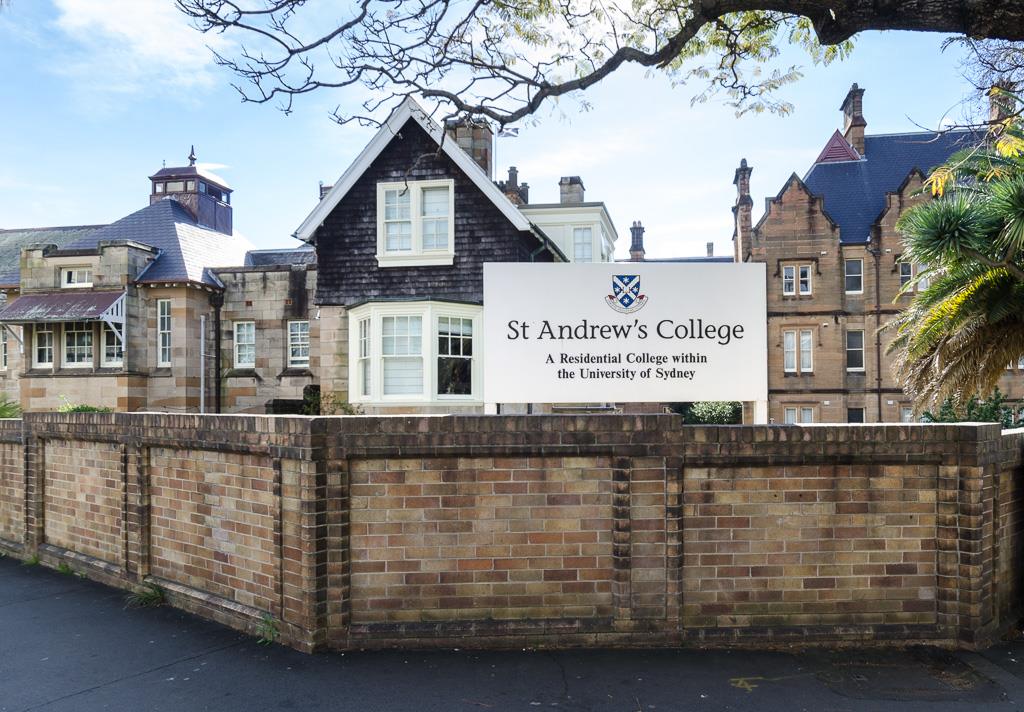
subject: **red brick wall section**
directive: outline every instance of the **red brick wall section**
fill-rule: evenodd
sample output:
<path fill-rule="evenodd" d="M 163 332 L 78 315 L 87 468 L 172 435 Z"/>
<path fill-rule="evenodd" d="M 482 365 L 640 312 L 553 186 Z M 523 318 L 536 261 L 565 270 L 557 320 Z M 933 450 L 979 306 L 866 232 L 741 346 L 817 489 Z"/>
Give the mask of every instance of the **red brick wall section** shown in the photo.
<path fill-rule="evenodd" d="M 124 488 L 120 446 L 114 443 L 55 439 L 45 441 L 43 454 L 46 470 L 44 486 L 44 528 L 45 542 L 76 553 L 94 557 L 111 564 L 123 565 L 125 541 L 122 523 Z"/>
<path fill-rule="evenodd" d="M 612 615 L 612 505 L 609 457 L 525 458 L 399 459 L 354 461 L 351 472 L 352 623 L 442 621 L 488 619 L 598 618 Z"/>
<path fill-rule="evenodd" d="M 684 625 L 721 627 L 815 625 L 932 624 L 936 622 L 936 467 L 882 465 L 760 468 L 689 468 L 684 471 Z"/>
<path fill-rule="evenodd" d="M 16 544 L 23 544 L 25 531 L 24 514 L 25 489 L 24 484 L 24 450 L 22 444 L 0 442 L 0 539 Z"/>
<path fill-rule="evenodd" d="M 168 603 L 253 633 L 271 616 L 283 642 L 303 650 L 411 645 L 620 645 L 929 640 L 972 649 L 989 643 L 1018 621 L 1024 564 L 1024 432 L 1001 432 L 997 425 L 921 425 L 690 427 L 667 415 L 597 416 L 297 417 L 29 413 L 23 420 L 0 423 L 0 551 L 55 567 L 67 563 L 83 574 L 128 589 L 151 580 L 168 588 Z"/>
<path fill-rule="evenodd" d="M 270 458 L 249 455 L 153 447 L 150 452 L 150 567 L 154 575 L 264 611 L 279 613 L 280 554 L 275 545 L 275 529 L 278 518 L 279 498 L 275 486 L 275 471 Z"/>

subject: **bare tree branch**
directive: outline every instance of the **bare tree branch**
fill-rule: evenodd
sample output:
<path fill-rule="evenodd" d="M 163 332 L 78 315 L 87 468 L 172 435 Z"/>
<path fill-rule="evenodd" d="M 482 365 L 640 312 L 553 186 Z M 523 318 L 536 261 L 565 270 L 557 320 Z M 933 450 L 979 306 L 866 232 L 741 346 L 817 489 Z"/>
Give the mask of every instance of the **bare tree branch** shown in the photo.
<path fill-rule="evenodd" d="M 1014 0 L 635 0 L 620 3 L 616 0 L 358 0 L 342 18 L 321 15 L 305 0 L 175 0 L 202 32 L 225 33 L 238 40 L 237 51 L 215 57 L 242 80 L 237 87 L 245 102 L 275 102 L 288 112 L 297 96 L 324 89 L 361 91 L 362 112 L 335 111 L 335 120 L 375 123 L 405 96 L 418 96 L 444 106 L 449 113 L 485 117 L 502 126 L 534 116 L 542 106 L 588 89 L 628 64 L 664 71 L 678 83 L 698 78 L 706 86 L 695 100 L 702 101 L 714 92 L 724 92 L 738 111 L 788 111 L 788 105 L 774 97 L 779 88 L 801 76 L 797 67 L 766 69 L 786 42 L 805 48 L 813 61 L 828 62 L 847 54 L 854 34 L 868 30 L 918 30 L 1008 41 L 1024 41 L 1024 3 Z"/>

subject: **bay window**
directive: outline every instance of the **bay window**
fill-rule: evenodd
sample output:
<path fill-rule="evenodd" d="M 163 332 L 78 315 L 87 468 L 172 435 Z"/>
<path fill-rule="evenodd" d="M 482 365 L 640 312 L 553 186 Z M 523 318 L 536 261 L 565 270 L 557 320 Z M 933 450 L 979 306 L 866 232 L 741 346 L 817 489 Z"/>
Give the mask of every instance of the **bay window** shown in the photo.
<path fill-rule="evenodd" d="M 89 322 L 69 322 L 64 324 L 63 332 L 64 352 L 64 359 L 63 363 L 64 367 L 81 368 L 91 367 L 93 363 L 93 325 Z"/>
<path fill-rule="evenodd" d="M 43 367 L 52 367 L 54 359 L 54 328 L 52 324 L 37 324 L 34 329 L 33 334 L 33 365 Z"/>
<path fill-rule="evenodd" d="M 377 256 L 378 266 L 452 265 L 454 257 L 454 181 L 449 180 L 379 183 L 377 187 L 377 211 L 378 217 Z"/>
<path fill-rule="evenodd" d="M 476 343 L 482 311 L 481 307 L 437 302 L 366 304 L 350 311 L 350 391 L 353 402 L 404 403 L 423 403 L 449 401 L 479 402 L 481 398 L 481 378 Z"/>
<path fill-rule="evenodd" d="M 119 336 L 110 325 L 104 323 L 101 328 L 103 336 L 101 360 L 102 367 L 119 367 L 123 365 L 124 355 L 123 344 Z"/>

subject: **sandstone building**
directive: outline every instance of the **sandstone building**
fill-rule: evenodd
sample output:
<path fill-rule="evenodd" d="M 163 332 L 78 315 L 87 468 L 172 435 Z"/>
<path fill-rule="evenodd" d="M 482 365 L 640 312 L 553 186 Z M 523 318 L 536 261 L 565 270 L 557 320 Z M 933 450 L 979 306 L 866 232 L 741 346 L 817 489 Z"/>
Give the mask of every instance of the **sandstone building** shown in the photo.
<path fill-rule="evenodd" d="M 864 90 L 854 84 L 841 105 L 845 127 L 830 137 L 816 160 L 801 178 L 794 172 L 775 196 L 766 199 L 764 214 L 756 224 L 752 223 L 751 168 L 744 159 L 734 173 L 737 196 L 735 207 L 734 258 L 738 261 L 760 261 L 767 265 L 769 416 L 776 423 L 910 421 L 914 416 L 910 400 L 897 385 L 891 370 L 891 358 L 884 353 L 890 336 L 878 329 L 912 299 L 910 295 L 898 296 L 901 287 L 927 268 L 901 260 L 902 240 L 894 228 L 899 217 L 911 206 L 929 197 L 922 187 L 927 173 L 957 151 L 978 142 L 974 132 L 869 134 L 863 106 Z M 1010 401 L 1024 398 L 1024 360 L 1010 366 L 999 386 Z"/>
<path fill-rule="evenodd" d="M 318 202 L 295 236 L 309 245 L 297 249 L 253 250 L 233 230 L 230 186 L 198 165 L 193 151 L 186 166 L 162 169 L 150 177 L 150 205 L 109 225 L 0 231 L 0 288 L 6 299 L 0 310 L 0 393 L 32 411 L 56 409 L 66 404 L 85 404 L 127 411 L 152 410 L 200 412 L 301 412 L 310 400 L 368 412 L 482 412 L 482 266 L 485 261 L 613 261 L 617 233 L 604 202 L 586 201 L 584 184 L 577 175 L 562 178 L 558 203 L 529 203 L 529 185 L 520 183 L 514 167 L 504 182 L 491 180 L 491 129 L 485 124 L 435 124 L 412 99 L 400 106 L 333 186 L 321 186 Z"/>

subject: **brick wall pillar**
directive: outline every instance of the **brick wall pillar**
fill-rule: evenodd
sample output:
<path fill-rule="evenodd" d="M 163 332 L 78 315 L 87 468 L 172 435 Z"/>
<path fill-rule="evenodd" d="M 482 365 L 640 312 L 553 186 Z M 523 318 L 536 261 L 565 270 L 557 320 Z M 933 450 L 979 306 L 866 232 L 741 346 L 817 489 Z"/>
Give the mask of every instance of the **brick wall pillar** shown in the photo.
<path fill-rule="evenodd" d="M 126 504 L 125 509 L 124 524 L 127 540 L 125 566 L 127 573 L 141 583 L 149 574 L 149 550 L 150 546 L 149 515 L 150 509 L 148 479 L 148 449 L 137 445 L 127 445 L 123 454 Z"/>
<path fill-rule="evenodd" d="M 25 529 L 24 554 L 26 558 L 37 555 L 39 546 L 45 541 L 44 522 L 44 487 L 45 473 L 44 440 L 30 435 L 32 425 L 27 416 L 25 422 L 26 432 L 25 441 Z"/>

